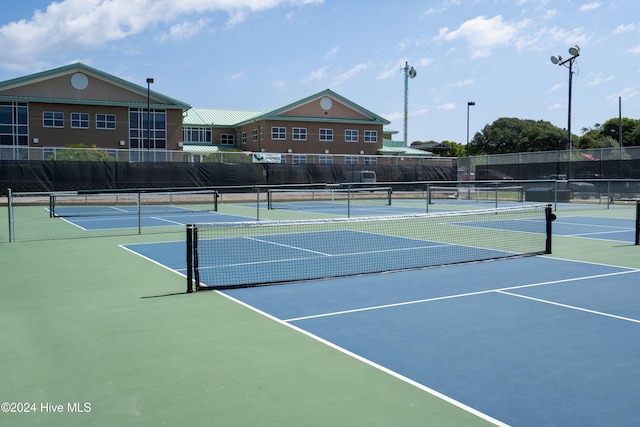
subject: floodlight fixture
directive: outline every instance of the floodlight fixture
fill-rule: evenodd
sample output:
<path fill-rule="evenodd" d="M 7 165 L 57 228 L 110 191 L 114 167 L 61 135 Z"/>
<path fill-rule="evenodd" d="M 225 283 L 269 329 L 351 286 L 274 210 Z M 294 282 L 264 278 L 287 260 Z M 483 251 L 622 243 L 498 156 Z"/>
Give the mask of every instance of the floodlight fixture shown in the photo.
<path fill-rule="evenodd" d="M 416 77 L 417 73 L 414 67 L 412 66 L 409 68 L 408 62 L 405 62 L 405 67 L 403 68 L 404 74 L 404 138 L 405 146 L 409 145 L 407 133 L 408 124 L 408 80 Z"/>
<path fill-rule="evenodd" d="M 573 68 L 573 64 L 574 62 L 580 54 L 580 47 L 576 45 L 568 49 L 569 53 L 573 56 L 565 60 L 559 55 L 550 57 L 552 64 L 568 67 L 569 71 L 569 81 L 568 104 L 568 146 L 569 156 L 567 176 L 571 179 L 571 166 L 572 144 L 571 121 L 572 88 Z"/>

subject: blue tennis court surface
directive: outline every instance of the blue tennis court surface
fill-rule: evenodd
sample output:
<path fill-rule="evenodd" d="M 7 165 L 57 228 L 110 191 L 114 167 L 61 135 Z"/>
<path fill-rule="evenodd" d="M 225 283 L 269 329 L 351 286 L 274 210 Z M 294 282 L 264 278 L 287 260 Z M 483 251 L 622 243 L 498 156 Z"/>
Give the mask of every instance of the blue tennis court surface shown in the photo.
<path fill-rule="evenodd" d="M 498 425 L 531 426 L 637 426 L 640 419 L 640 311 L 640 269 L 533 256 L 501 260 L 291 283 L 278 285 L 215 291 L 252 309 L 429 392 L 434 393 Z M 272 276 L 284 259 L 294 262 L 286 268 L 308 269 L 310 260 L 339 260 L 332 268 L 348 269 L 362 259 L 371 258 L 374 264 L 383 262 L 391 255 L 399 263 L 396 251 L 423 252 L 423 257 L 446 255 L 449 246 L 415 239 L 341 230 L 338 238 L 310 240 L 301 233 L 280 234 L 220 241 L 215 259 L 206 261 L 216 280 L 229 280 L 231 270 L 244 263 L 259 275 Z M 633 220 L 561 216 L 553 223 L 554 233 L 572 237 L 632 241 Z M 184 275 L 186 270 L 184 241 L 126 245 L 127 249 Z M 498 221 L 489 223 L 459 222 L 464 227 L 508 227 Z M 371 239 L 384 239 L 385 252 L 370 253 Z M 259 254 L 249 259 L 247 253 Z"/>
<path fill-rule="evenodd" d="M 582 216 L 559 216 L 553 225 L 555 234 L 566 236 L 589 238 L 633 242 L 635 239 L 635 220 L 631 219 L 615 218 L 606 218 Z"/>
<path fill-rule="evenodd" d="M 637 425 L 640 414 L 636 399 L 640 396 L 640 308 L 636 303 L 640 295 L 640 271 L 606 266 L 535 257 L 393 273 L 277 286 L 223 291 L 230 297 L 397 374 L 507 424 L 521 426 L 559 425 L 564 426 L 608 425 L 625 426 Z"/>
<path fill-rule="evenodd" d="M 187 211 L 179 209 L 159 212 L 148 210 L 141 213 L 140 219 L 135 210 L 128 212 L 120 208 L 116 209 L 106 207 L 88 211 L 63 213 L 60 208 L 56 209 L 57 214 L 69 223 L 84 230 L 100 230 L 130 228 L 147 227 L 161 227 L 183 225 L 191 223 L 255 221 L 255 219 L 234 215 L 224 214 L 216 212 L 207 212 Z"/>

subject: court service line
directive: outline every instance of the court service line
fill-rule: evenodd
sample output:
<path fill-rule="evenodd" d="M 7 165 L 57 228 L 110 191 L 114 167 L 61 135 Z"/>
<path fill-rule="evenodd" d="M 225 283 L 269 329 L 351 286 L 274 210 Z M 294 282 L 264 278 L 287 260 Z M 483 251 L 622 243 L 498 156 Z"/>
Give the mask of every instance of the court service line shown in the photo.
<path fill-rule="evenodd" d="M 497 293 L 530 300 L 543 303 L 557 306 L 570 309 L 598 315 L 617 319 L 635 323 L 640 323 L 640 320 L 616 315 L 598 311 L 583 308 L 566 304 L 559 303 L 547 300 L 542 299 L 514 293 L 498 290 Z"/>
<path fill-rule="evenodd" d="M 640 272 L 640 271 L 635 269 L 618 272 L 608 273 L 603 274 L 563 279 L 536 283 L 523 285 L 465 293 L 431 298 L 382 305 L 332 312 L 299 317 L 295 318 L 285 319 L 284 322 L 292 322 L 339 315 L 383 309 L 443 300 L 473 296 L 497 292 L 502 292 L 512 290 L 543 286 L 597 278 L 608 277 L 625 274 Z"/>

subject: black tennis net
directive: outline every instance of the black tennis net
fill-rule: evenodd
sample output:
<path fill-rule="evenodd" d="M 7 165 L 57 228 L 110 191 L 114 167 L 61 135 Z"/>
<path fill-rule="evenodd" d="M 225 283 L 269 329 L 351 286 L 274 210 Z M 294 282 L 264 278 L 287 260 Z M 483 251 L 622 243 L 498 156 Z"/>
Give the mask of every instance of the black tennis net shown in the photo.
<path fill-rule="evenodd" d="M 268 190 L 267 197 L 268 209 L 277 209 L 308 210 L 334 208 L 337 210 L 347 210 L 351 207 L 361 206 L 365 207 L 386 206 L 390 206 L 392 202 L 392 196 L 393 190 L 389 187 L 339 187 L 337 188 L 272 188 Z"/>
<path fill-rule="evenodd" d="M 54 217 L 79 217 L 102 216 L 141 215 L 158 214 L 175 214 L 199 212 L 217 211 L 218 192 L 214 190 L 176 191 L 126 190 L 128 191 L 105 191 L 54 193 L 49 194 L 49 216 Z"/>
<path fill-rule="evenodd" d="M 555 217 L 549 205 L 540 205 L 455 212 L 392 216 L 305 220 L 193 224 L 187 225 L 187 293 L 195 290 L 241 287 L 395 271 L 536 254 L 551 253 L 551 222 Z"/>

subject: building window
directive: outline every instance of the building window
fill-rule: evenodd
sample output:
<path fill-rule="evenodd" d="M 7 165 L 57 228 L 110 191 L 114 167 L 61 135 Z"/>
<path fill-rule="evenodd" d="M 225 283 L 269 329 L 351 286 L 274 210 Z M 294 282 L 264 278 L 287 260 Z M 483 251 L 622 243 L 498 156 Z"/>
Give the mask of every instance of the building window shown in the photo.
<path fill-rule="evenodd" d="M 306 141 L 307 139 L 307 129 L 305 128 L 293 128 L 292 131 L 292 139 L 298 141 Z"/>
<path fill-rule="evenodd" d="M 220 139 L 221 144 L 224 145 L 234 145 L 234 139 L 235 139 L 233 134 L 221 134 Z"/>
<path fill-rule="evenodd" d="M 129 127 L 130 149 L 166 149 L 167 145 L 166 114 L 166 110 L 160 110 L 152 109 L 149 115 L 146 109 L 140 108 L 131 108 L 129 114 Z"/>
<path fill-rule="evenodd" d="M 203 128 L 185 127 L 183 130 L 183 140 L 187 142 L 210 143 L 212 142 L 212 132 L 210 128 Z"/>
<path fill-rule="evenodd" d="M 358 130 L 345 130 L 345 142 L 358 142 Z"/>
<path fill-rule="evenodd" d="M 292 164 L 306 164 L 307 162 L 307 156 L 305 155 L 293 155 L 292 158 Z"/>
<path fill-rule="evenodd" d="M 112 114 L 96 114 L 96 129 L 116 130 L 116 116 Z"/>
<path fill-rule="evenodd" d="M 245 131 L 246 132 L 242 132 L 241 136 L 241 140 L 242 144 L 246 144 L 247 142 L 247 132 Z"/>
<path fill-rule="evenodd" d="M 272 140 L 286 140 L 286 128 L 284 127 L 272 127 L 271 134 L 273 135 L 271 136 Z"/>
<path fill-rule="evenodd" d="M 89 127 L 89 114 L 87 113 L 71 113 L 71 127 L 73 128 L 88 129 Z"/>
<path fill-rule="evenodd" d="M 48 112 L 44 111 L 43 114 L 43 126 L 45 127 L 64 128 L 64 112 Z"/>
<path fill-rule="evenodd" d="M 319 132 L 319 140 L 321 141 L 328 142 L 332 142 L 333 140 L 333 129 L 320 129 Z"/>
<path fill-rule="evenodd" d="M 377 138 L 377 131 L 371 130 L 365 130 L 364 133 L 364 142 L 367 143 L 377 143 L 378 139 Z"/>
<path fill-rule="evenodd" d="M 264 140 L 264 131 L 263 127 L 260 127 L 260 140 Z"/>
<path fill-rule="evenodd" d="M 364 164 L 367 165 L 377 165 L 377 158 L 375 157 L 364 157 Z"/>
<path fill-rule="evenodd" d="M 319 158 L 319 164 L 333 164 L 333 156 L 327 155 L 320 155 Z"/>
<path fill-rule="evenodd" d="M 16 160 L 19 159 L 28 159 L 28 147 L 29 143 L 28 124 L 28 108 L 26 103 L 0 102 L 0 159 Z M 21 146 L 25 148 L 16 148 Z"/>
<path fill-rule="evenodd" d="M 257 142 L 258 138 L 258 133 L 257 129 L 253 129 L 252 132 L 252 140 L 253 142 Z"/>
<path fill-rule="evenodd" d="M 356 156 L 346 156 L 345 159 L 345 164 L 348 165 L 357 165 L 358 163 L 358 157 Z"/>

